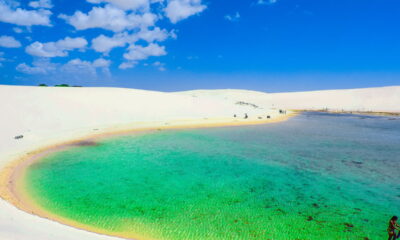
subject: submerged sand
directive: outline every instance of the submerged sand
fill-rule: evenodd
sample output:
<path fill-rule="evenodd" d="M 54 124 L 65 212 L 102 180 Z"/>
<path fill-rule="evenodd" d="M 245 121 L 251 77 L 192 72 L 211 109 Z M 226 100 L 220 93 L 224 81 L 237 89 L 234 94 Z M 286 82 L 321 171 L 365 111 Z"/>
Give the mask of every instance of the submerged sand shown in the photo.
<path fill-rule="evenodd" d="M 270 94 L 258 92 L 240 90 L 194 91 L 175 93 L 166 93 L 127 89 L 97 88 L 48 88 L 0 86 L 0 109 L 7 117 L 1 119 L 0 126 L 2 134 L 0 142 L 0 165 L 2 169 L 0 189 L 3 200 L 0 201 L 0 226 L 0 239 L 113 239 L 113 238 L 83 231 L 63 225 L 44 218 L 48 218 L 78 227 L 82 227 L 51 215 L 36 208 L 23 193 L 23 186 L 19 186 L 16 180 L 23 176 L 24 170 L 29 164 L 43 154 L 63 146 L 72 139 L 81 140 L 93 135 L 100 136 L 118 132 L 138 130 L 148 130 L 160 128 L 221 126 L 274 122 L 285 120 L 290 115 L 278 113 L 280 109 L 310 110 L 352 111 L 396 113 L 400 113 L 400 87 L 369 89 L 326 91 L 303 93 Z M 25 211 L 19 211 L 13 205 Z M 18 140 L 14 137 L 23 135 Z M 250 117 L 244 120 L 245 114 Z"/>

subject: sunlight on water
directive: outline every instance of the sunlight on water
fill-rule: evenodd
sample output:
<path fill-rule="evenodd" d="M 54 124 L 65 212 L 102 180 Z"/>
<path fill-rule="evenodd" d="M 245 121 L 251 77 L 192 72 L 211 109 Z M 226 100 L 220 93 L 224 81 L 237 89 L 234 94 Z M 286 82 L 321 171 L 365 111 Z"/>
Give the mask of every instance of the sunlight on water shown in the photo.
<path fill-rule="evenodd" d="M 28 168 L 27 179 L 28 191 L 38 204 L 47 210 L 69 219 L 113 233 L 128 232 L 157 239 L 347 239 L 385 239 L 387 221 L 392 215 L 400 213 L 399 161 L 400 151 L 400 119 L 310 113 L 306 113 L 283 123 L 257 126 L 161 131 L 144 135 L 122 136 L 102 140 L 98 145 L 77 147 L 52 154 Z"/>

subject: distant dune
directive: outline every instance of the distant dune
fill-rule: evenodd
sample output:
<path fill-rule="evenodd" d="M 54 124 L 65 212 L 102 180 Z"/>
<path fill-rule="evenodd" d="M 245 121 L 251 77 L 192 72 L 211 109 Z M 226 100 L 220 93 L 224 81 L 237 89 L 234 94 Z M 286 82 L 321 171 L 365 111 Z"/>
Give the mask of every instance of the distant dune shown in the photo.
<path fill-rule="evenodd" d="M 240 99 L 251 102 L 266 107 L 272 107 L 297 110 L 322 110 L 363 112 L 385 112 L 400 113 L 400 86 L 389 86 L 391 87 L 368 88 L 357 89 L 335 90 L 314 91 L 306 92 L 272 93 L 267 93 L 243 90 L 199 90 L 180 92 L 178 94 L 212 98 L 224 101 L 228 100 L 233 101 Z"/>
<path fill-rule="evenodd" d="M 286 93 L 267 93 L 243 90 L 196 90 L 192 91 L 168 93 L 130 89 L 112 88 L 92 88 L 0 86 L 0 109 L 2 116 L 0 120 L 0 168 L 4 167 L 12 160 L 36 148 L 97 132 L 146 127 L 219 124 L 220 125 L 236 122 L 249 123 L 265 121 L 269 115 L 272 119 L 283 119 L 278 109 L 299 110 L 317 110 L 375 112 L 387 112 L 400 113 L 400 86 L 376 88 Z M 36 240 L 116 239 L 79 230 L 28 214 L 18 210 L 6 201 L 0 200 L 0 240 Z M 1 183 L 0 189 L 5 188 L 5 184 Z M 244 119 L 245 114 L 249 115 L 248 119 Z M 14 138 L 21 135 L 19 139 Z"/>

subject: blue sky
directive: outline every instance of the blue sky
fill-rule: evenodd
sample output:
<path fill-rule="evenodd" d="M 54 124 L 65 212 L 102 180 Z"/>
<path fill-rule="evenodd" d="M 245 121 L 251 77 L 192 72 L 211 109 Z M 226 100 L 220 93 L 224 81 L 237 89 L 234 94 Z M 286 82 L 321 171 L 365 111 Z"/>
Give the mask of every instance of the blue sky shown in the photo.
<path fill-rule="evenodd" d="M 396 0 L 357 0 L 345 1 L 323 0 L 233 0 L 229 1 L 205 0 L 32 0 L 24 1 L 0 0 L 0 84 L 33 85 L 44 83 L 51 85 L 63 83 L 87 86 L 115 86 L 170 91 L 205 88 L 239 88 L 273 92 L 400 85 L 400 2 Z"/>

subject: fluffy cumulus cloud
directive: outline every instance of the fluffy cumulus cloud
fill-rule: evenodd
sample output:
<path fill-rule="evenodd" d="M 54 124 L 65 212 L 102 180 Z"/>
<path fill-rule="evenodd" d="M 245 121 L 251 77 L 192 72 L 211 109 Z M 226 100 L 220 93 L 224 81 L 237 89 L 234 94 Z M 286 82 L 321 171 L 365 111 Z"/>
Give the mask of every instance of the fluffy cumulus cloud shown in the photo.
<path fill-rule="evenodd" d="M 90 45 L 84 37 L 66 37 L 56 41 L 36 41 L 29 36 L 25 38 L 31 42 L 25 48 L 26 53 L 35 57 L 33 63 L 23 62 L 17 65 L 16 70 L 26 74 L 71 77 L 83 77 L 81 76 L 95 77 L 100 73 L 107 76 L 111 75 L 109 71 L 112 61 L 105 59 L 114 48 L 124 48 L 124 52 L 113 61 L 121 69 L 133 68 L 142 61 L 145 61 L 147 66 L 151 66 L 161 71 L 167 70 L 164 62 L 156 61 L 151 64 L 149 58 L 165 56 L 167 52 L 162 43 L 168 39 L 173 39 L 177 38 L 173 25 L 178 22 L 200 13 L 206 9 L 206 5 L 200 0 L 86 0 L 90 7 L 88 10 L 77 9 L 69 14 L 57 13 L 58 17 L 74 28 L 78 32 L 85 34 L 86 29 L 96 29 L 99 35 L 92 37 L 90 34 Z M 30 27 L 36 25 L 58 27 L 58 25 L 52 26 L 50 19 L 54 6 L 52 0 L 29 0 L 23 3 L 15 0 L 0 0 L 0 22 L 15 24 L 9 27 L 10 32 L 28 34 L 35 30 Z M 21 47 L 21 43 L 12 36 L 0 36 L 0 47 L 15 48 Z M 55 57 L 68 57 L 72 51 L 76 51 L 73 59 L 65 58 L 64 63 L 55 63 L 50 60 Z M 85 60 L 89 58 L 93 59 L 93 55 L 103 56 L 94 60 Z M 160 24 L 162 18 L 170 21 L 163 21 L 163 29 Z M 0 62 L 4 60 L 0 54 Z"/>
<path fill-rule="evenodd" d="M 77 11 L 71 15 L 62 14 L 58 16 L 77 30 L 83 30 L 95 28 L 107 30 L 114 32 L 114 35 L 105 34 L 103 33 L 92 39 L 91 46 L 95 51 L 106 55 L 113 49 L 118 47 L 123 48 L 129 46 L 126 53 L 122 56 L 128 61 L 121 64 L 120 68 L 124 69 L 134 67 L 138 61 L 144 60 L 151 56 L 161 56 L 166 54 L 165 47 L 161 46 L 155 42 L 162 42 L 169 38 L 177 38 L 174 30 L 168 31 L 157 26 L 158 21 L 164 14 L 173 24 L 204 11 L 206 7 L 201 0 L 87 0 L 87 2 L 98 5 L 93 7 L 87 12 Z M 141 40 L 147 42 L 147 46 L 143 47 L 135 43 Z M 151 7 L 153 4 L 159 4 L 155 7 Z"/>
<path fill-rule="evenodd" d="M 111 50 L 116 47 L 123 47 L 129 44 L 134 43 L 139 40 L 143 40 L 149 43 L 156 42 L 156 41 L 161 42 L 165 40 L 169 37 L 173 38 L 176 37 L 173 31 L 169 32 L 164 29 L 161 29 L 157 27 L 151 30 L 147 29 L 141 30 L 138 32 L 131 34 L 127 32 L 119 33 L 111 37 L 105 36 L 106 35 L 101 35 L 97 37 L 92 40 L 92 48 L 98 52 L 107 53 Z"/>
<path fill-rule="evenodd" d="M 201 0 L 170 0 L 164 10 L 166 15 L 170 20 L 172 23 L 176 23 L 191 16 L 199 13 L 205 10 L 206 6 L 202 4 Z"/>
<path fill-rule="evenodd" d="M 33 75 L 40 74 L 49 74 L 55 71 L 56 71 L 57 67 L 56 64 L 52 63 L 51 63 L 49 59 L 42 58 L 33 62 L 31 66 L 25 63 L 23 63 L 19 64 L 16 68 L 17 71 L 24 73 Z"/>
<path fill-rule="evenodd" d="M 93 61 L 92 65 L 97 68 L 108 68 L 110 66 L 111 62 L 110 60 L 107 60 L 103 58 L 98 58 L 100 59 L 95 59 L 97 60 Z"/>
<path fill-rule="evenodd" d="M 33 8 L 47 8 L 49 9 L 53 7 L 53 5 L 51 1 L 52 0 L 35 0 L 37 1 L 33 1 L 29 2 L 29 6 Z"/>
<path fill-rule="evenodd" d="M 16 70 L 26 74 L 35 75 L 52 75 L 56 76 L 63 75 L 70 77 L 76 76 L 80 77 L 84 75 L 90 77 L 90 78 L 97 77 L 99 71 L 106 76 L 110 76 L 109 67 L 112 62 L 103 58 L 99 58 L 93 61 L 89 61 L 78 59 L 80 58 L 73 59 L 64 64 L 60 64 L 52 63 L 49 58 L 39 58 L 30 65 L 23 63 L 19 64 L 16 68 Z"/>
<path fill-rule="evenodd" d="M 13 37 L 11 36 L 0 36 L 0 47 L 11 48 L 17 48 L 21 47 L 21 43 Z"/>
<path fill-rule="evenodd" d="M 138 45 L 132 45 L 128 48 L 128 52 L 124 54 L 124 58 L 128 60 L 133 61 L 144 60 L 152 56 L 161 56 L 166 55 L 165 47 L 154 43 L 152 43 L 145 47 Z"/>
<path fill-rule="evenodd" d="M 68 51 L 76 49 L 83 49 L 87 46 L 88 42 L 83 38 L 77 37 L 79 38 L 73 38 L 67 37 L 63 39 L 56 42 L 52 42 L 42 43 L 37 41 L 26 47 L 25 51 L 29 54 L 34 56 L 51 58 L 54 57 L 63 57 L 68 56 Z"/>
<path fill-rule="evenodd" d="M 126 34 L 118 34 L 112 37 L 109 37 L 102 34 L 92 40 L 92 47 L 95 51 L 105 53 L 107 53 L 112 49 L 116 47 L 124 47 L 127 43 L 127 38 Z"/>
<path fill-rule="evenodd" d="M 109 70 L 110 61 L 102 58 L 97 59 L 92 62 L 88 61 L 82 60 L 78 58 L 76 59 L 70 60 L 69 62 L 65 64 L 61 67 L 61 71 L 67 73 L 74 75 L 87 75 L 92 77 L 96 77 L 97 75 L 97 70 L 101 70 L 105 75 L 110 75 Z"/>
<path fill-rule="evenodd" d="M 94 4 L 105 3 L 109 3 L 119 8 L 126 10 L 148 10 L 150 5 L 150 1 L 148 0 L 86 0 L 89 2 Z"/>
<path fill-rule="evenodd" d="M 124 58 L 128 61 L 121 63 L 119 67 L 121 69 L 125 69 L 132 68 L 136 65 L 137 65 L 138 61 L 147 59 L 151 57 L 163 56 L 167 54 L 165 47 L 159 45 L 155 43 L 152 43 L 145 47 L 139 45 L 131 44 L 128 49 L 128 52 L 124 54 Z"/>
<path fill-rule="evenodd" d="M 27 10 L 17 7 L 15 7 L 11 4 L 2 0 L 0 0 L 0 21 L 3 22 L 24 26 L 42 25 L 47 26 L 51 26 L 50 17 L 52 13 L 48 10 L 43 9 L 33 10 Z"/>
<path fill-rule="evenodd" d="M 133 61 L 129 61 L 131 62 L 124 62 L 119 65 L 119 69 L 123 69 L 123 70 L 132 68 L 136 66 L 137 64 L 137 62 Z"/>
<path fill-rule="evenodd" d="M 64 19 L 78 30 L 83 30 L 93 28 L 101 28 L 109 30 L 116 32 L 120 32 L 128 29 L 143 28 L 148 27 L 154 25 L 157 19 L 157 15 L 149 12 L 143 13 L 144 14 L 128 13 L 121 9 L 115 7 L 111 5 L 107 5 L 104 7 L 93 7 L 91 11 L 86 14 L 80 11 L 75 12 L 72 16 L 60 15 L 60 18 Z"/>

